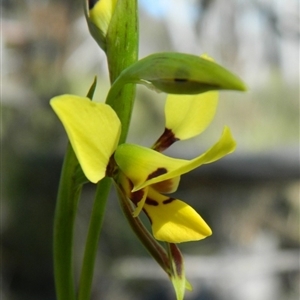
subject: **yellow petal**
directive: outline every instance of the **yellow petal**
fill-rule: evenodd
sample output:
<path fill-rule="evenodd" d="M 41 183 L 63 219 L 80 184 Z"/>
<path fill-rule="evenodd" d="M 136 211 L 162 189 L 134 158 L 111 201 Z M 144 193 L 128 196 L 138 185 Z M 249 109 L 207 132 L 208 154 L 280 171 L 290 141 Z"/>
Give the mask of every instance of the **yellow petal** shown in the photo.
<path fill-rule="evenodd" d="M 176 138 L 182 140 L 188 139 L 200 134 L 208 127 L 215 115 L 218 102 L 218 92 L 212 91 L 196 95 L 178 95 L 170 94 L 167 98 L 165 108 L 166 128 L 172 131 Z M 214 60 L 206 54 L 204 54 L 200 57 L 213 62 Z"/>
<path fill-rule="evenodd" d="M 204 164 L 208 164 L 217 160 L 234 151 L 236 144 L 228 127 L 225 127 L 220 140 L 203 154 L 191 160 L 186 160 L 171 158 L 151 149 L 135 145 L 127 144 L 123 144 L 118 147 L 115 153 L 114 157 L 119 167 L 132 182 L 134 186 L 133 191 L 136 191 L 146 186 L 177 177 L 190 171 Z"/>
<path fill-rule="evenodd" d="M 147 199 L 144 206 L 144 210 L 149 218 L 151 222 L 152 229 L 154 237 L 158 240 L 172 243 L 176 243 L 200 240 L 212 234 L 212 231 L 206 223 L 194 209 L 182 201 L 177 199 L 170 198 L 160 194 L 153 189 L 149 188 Z"/>
<path fill-rule="evenodd" d="M 105 104 L 92 102 L 90 99 L 73 95 L 63 95 L 54 98 L 49 102 L 63 124 L 75 153 L 85 175 L 91 182 L 95 183 L 102 179 L 105 175 L 107 165 L 111 156 L 115 150 L 117 146 L 120 134 L 121 124 L 116 114 L 112 108 Z"/>
<path fill-rule="evenodd" d="M 115 160 L 119 167 L 125 175 L 133 183 L 134 187 L 132 191 L 136 191 L 140 189 L 142 185 L 147 186 L 146 182 L 150 181 L 152 177 L 152 179 L 160 178 L 161 175 L 167 173 L 171 170 L 179 168 L 185 165 L 188 161 L 184 160 L 176 159 L 166 156 L 158 152 L 148 148 L 133 144 L 120 144 L 117 149 L 114 156 Z M 160 180 L 151 181 L 152 184 L 156 183 L 173 178 L 171 177 Z M 178 177 L 177 175 L 172 177 Z"/>
<path fill-rule="evenodd" d="M 214 91 L 196 95 L 168 95 L 165 107 L 166 128 L 172 131 L 176 138 L 182 140 L 188 139 L 193 137 L 201 133 L 206 129 L 213 119 L 215 115 L 218 102 L 218 92 Z"/>

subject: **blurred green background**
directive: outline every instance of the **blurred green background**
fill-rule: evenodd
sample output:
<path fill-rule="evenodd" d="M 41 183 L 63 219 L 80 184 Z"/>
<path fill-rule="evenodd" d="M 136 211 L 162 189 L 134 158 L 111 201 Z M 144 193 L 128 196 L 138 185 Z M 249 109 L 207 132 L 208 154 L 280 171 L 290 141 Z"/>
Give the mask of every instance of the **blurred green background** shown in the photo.
<path fill-rule="evenodd" d="M 196 54 L 207 53 L 220 63 L 243 78 L 249 87 L 248 93 L 222 92 L 217 115 L 209 128 L 201 136 L 174 146 L 167 152 L 174 157 L 194 158 L 218 139 L 224 125 L 229 125 L 238 143 L 238 150 L 229 157 L 184 176 L 176 196 L 193 205 L 210 224 L 214 233 L 212 237 L 200 242 L 180 245 L 186 259 L 187 276 L 194 287 L 194 292 L 188 292 L 186 299 L 203 300 L 299 300 L 299 186 L 299 35 L 299 1 L 253 0 L 246 1 L 232 0 L 140 0 L 140 58 L 158 51 L 175 51 Z M 49 98 L 65 92 L 85 95 L 95 75 L 99 76 L 96 101 L 104 101 L 109 87 L 105 56 L 90 36 L 84 19 L 81 1 L 27 0 L 2 0 L 1 33 L 1 118 L 2 172 L 1 199 L 1 300 L 26 300 L 55 299 L 52 260 L 52 231 L 55 200 L 61 165 L 67 141 L 63 128 L 49 106 Z M 119 300 L 134 299 L 174 299 L 172 288 L 166 277 L 137 240 L 124 219 L 112 191 L 100 243 L 92 299 Z M 158 94 L 143 87 L 139 87 L 128 141 L 150 146 L 162 132 L 164 124 L 163 113 L 165 94 Z M 77 218 L 75 243 L 75 268 L 78 275 L 94 190 L 94 185 L 86 185 Z"/>

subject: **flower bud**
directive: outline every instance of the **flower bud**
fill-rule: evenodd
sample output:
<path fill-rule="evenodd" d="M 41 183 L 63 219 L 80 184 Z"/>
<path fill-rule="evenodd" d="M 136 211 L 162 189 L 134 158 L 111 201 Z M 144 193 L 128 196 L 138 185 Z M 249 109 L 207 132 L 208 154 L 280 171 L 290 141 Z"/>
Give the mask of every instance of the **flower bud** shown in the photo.
<path fill-rule="evenodd" d="M 106 48 L 106 37 L 109 26 L 116 6 L 117 0 L 86 0 L 85 7 L 85 14 L 90 32 L 91 34 L 102 49 L 105 50 Z"/>

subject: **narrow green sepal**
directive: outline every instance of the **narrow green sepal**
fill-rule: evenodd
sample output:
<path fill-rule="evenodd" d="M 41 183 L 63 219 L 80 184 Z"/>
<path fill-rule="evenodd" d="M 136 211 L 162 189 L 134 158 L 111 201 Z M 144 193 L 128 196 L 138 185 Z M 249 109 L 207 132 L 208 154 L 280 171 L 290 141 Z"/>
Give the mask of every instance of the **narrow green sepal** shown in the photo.
<path fill-rule="evenodd" d="M 92 100 L 94 95 L 95 90 L 97 85 L 97 76 L 95 76 L 92 84 L 90 87 L 86 97 Z"/>
<path fill-rule="evenodd" d="M 192 290 L 192 286 L 191 285 L 186 279 L 185 275 L 184 260 L 182 255 L 179 249 L 176 244 L 171 243 L 169 244 L 168 245 L 168 252 L 170 261 L 171 269 L 171 273 L 170 278 L 174 288 L 176 295 L 176 299 L 178 300 L 182 300 L 184 299 L 185 289 Z"/>
<path fill-rule="evenodd" d="M 232 90 L 245 91 L 247 88 L 241 79 L 226 69 L 214 62 L 194 55 L 179 53 L 166 53 L 153 54 L 140 60 L 123 71 L 115 82 L 111 89 L 119 90 L 125 83 L 131 83 L 144 84 L 153 88 L 159 91 L 171 94 L 197 94 L 212 90 Z M 110 91 L 113 94 L 117 91 Z"/>

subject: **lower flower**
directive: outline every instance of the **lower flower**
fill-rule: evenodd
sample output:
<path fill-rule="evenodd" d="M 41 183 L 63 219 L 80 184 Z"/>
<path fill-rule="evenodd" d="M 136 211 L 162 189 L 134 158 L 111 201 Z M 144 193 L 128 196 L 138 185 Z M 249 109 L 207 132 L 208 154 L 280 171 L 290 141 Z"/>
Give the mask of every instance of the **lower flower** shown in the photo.
<path fill-rule="evenodd" d="M 190 206 L 184 202 L 178 199 L 168 197 L 159 193 L 153 188 L 149 187 L 148 194 L 143 209 L 151 222 L 153 234 L 157 240 L 164 241 L 171 243 L 177 243 L 200 240 L 212 234 L 212 231 L 206 223 L 196 211 Z"/>
<path fill-rule="evenodd" d="M 169 197 L 160 193 L 151 186 L 145 188 L 135 192 L 132 192 L 132 184 L 128 178 L 121 172 L 116 180 L 118 184 L 122 186 L 122 190 L 124 190 L 128 199 L 134 203 L 137 207 L 134 213 L 136 218 L 142 209 L 147 216 L 151 224 L 153 236 L 158 240 L 170 243 L 177 243 L 200 240 L 211 235 L 212 233 L 211 229 L 197 212 L 190 206 L 184 202 L 178 199 Z"/>

